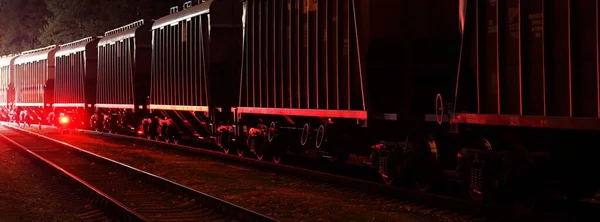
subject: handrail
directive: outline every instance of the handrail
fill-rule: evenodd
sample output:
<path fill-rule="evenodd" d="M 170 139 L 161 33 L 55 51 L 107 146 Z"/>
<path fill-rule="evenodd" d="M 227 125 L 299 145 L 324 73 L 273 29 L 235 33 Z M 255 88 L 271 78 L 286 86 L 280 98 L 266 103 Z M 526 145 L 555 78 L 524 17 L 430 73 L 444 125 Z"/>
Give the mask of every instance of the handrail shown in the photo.
<path fill-rule="evenodd" d="M 50 45 L 52 46 L 48 46 L 43 48 L 35 49 L 27 51 L 22 52 L 22 55 L 29 54 L 31 54 L 39 52 L 48 50 L 53 49 L 57 47 L 57 45 Z"/>
<path fill-rule="evenodd" d="M 142 19 L 132 23 L 118 28 L 105 32 L 105 36 L 109 36 L 112 35 L 128 30 L 142 26 L 144 24 L 144 20 Z"/>
<path fill-rule="evenodd" d="M 80 44 L 80 43 L 84 43 L 93 41 L 94 39 L 93 35 L 79 40 L 64 44 L 60 45 L 61 48 L 66 47 L 68 47 Z M 97 37 L 94 38 L 102 38 L 99 36 Z"/>

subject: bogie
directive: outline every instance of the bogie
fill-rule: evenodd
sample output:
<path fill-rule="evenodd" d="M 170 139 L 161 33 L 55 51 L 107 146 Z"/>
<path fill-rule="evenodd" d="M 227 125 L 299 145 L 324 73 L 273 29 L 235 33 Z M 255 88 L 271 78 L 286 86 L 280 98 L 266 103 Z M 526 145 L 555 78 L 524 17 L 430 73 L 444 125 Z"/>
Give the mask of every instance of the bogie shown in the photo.
<path fill-rule="evenodd" d="M 479 202 L 496 201 L 506 201 L 517 204 L 522 210 L 530 210 L 533 206 L 536 199 L 550 199 L 563 196 L 573 199 L 579 199 L 583 197 L 589 197 L 597 191 L 598 180 L 574 172 L 581 170 L 586 166 L 590 169 L 595 169 L 595 165 L 585 160 L 591 160 L 590 155 L 596 152 L 595 150 L 567 149 L 563 147 L 565 139 L 581 139 L 588 135 L 584 132 L 559 132 L 541 129 L 537 130 L 530 129 L 522 130 L 495 128 L 476 127 L 471 130 L 463 130 L 455 136 L 453 142 L 446 142 L 439 148 L 443 150 L 455 150 L 456 164 L 456 178 L 469 198 Z M 586 143 L 595 144 L 593 137 L 587 137 Z M 451 170 L 447 164 L 444 170 Z M 573 189 L 576 185 L 579 189 Z"/>

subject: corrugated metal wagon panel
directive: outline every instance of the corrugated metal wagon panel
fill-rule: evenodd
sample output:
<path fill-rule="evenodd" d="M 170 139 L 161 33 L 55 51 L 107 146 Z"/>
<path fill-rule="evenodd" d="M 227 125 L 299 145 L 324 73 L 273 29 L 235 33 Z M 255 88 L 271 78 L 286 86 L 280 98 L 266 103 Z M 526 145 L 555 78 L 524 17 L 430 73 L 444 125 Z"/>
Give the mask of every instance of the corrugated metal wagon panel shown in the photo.
<path fill-rule="evenodd" d="M 245 44 L 244 48 L 239 113 L 276 114 L 284 108 L 289 115 L 301 115 L 306 110 L 320 110 L 324 112 L 313 112 L 324 116 L 346 118 L 341 112 L 366 110 L 363 75 L 357 41 L 357 17 L 355 13 L 354 1 L 317 0 L 289 0 L 285 1 L 265 0 L 251 0 L 246 2 L 245 21 Z M 351 112 L 360 114 L 349 118 L 366 118 L 366 112 Z"/>
<path fill-rule="evenodd" d="M 235 0 L 220 0 L 218 1 L 207 1 L 182 11 L 171 14 L 156 21 L 153 27 L 153 57 L 151 97 L 151 108 L 162 110 L 208 111 L 210 105 L 228 110 L 232 106 L 236 105 L 237 85 L 241 55 L 242 37 L 242 2 Z"/>
<path fill-rule="evenodd" d="M 120 28 L 106 32 L 105 37 L 100 40 L 98 44 L 98 58 L 96 107 L 103 108 L 116 108 L 137 109 L 145 104 L 144 100 L 148 95 L 147 88 L 147 82 L 149 81 L 150 55 L 150 25 L 145 21 L 141 20 Z"/>
<path fill-rule="evenodd" d="M 0 106 L 7 106 L 12 103 L 14 103 L 14 62 L 18 55 L 10 55 L 6 56 L 0 57 Z"/>
<path fill-rule="evenodd" d="M 240 113 L 247 113 L 304 116 L 364 119 L 380 115 L 395 116 L 398 121 L 419 119 L 433 105 L 436 93 L 453 86 L 447 81 L 453 81 L 458 59 L 459 34 L 457 30 L 457 10 L 450 10 L 458 6 L 457 1 L 399 1 L 337 0 L 246 0 L 244 56 L 240 86 Z"/>
<path fill-rule="evenodd" d="M 60 50 L 56 54 L 56 74 L 55 78 L 54 103 L 54 107 L 86 107 L 95 103 L 95 83 L 97 67 L 96 65 L 97 53 L 97 44 L 99 40 L 97 37 L 89 37 L 80 40 L 62 45 Z"/>
<path fill-rule="evenodd" d="M 549 1 L 539 0 L 522 1 L 518 0 L 480 1 L 468 0 L 466 38 L 471 67 L 463 70 L 464 76 L 460 82 L 460 106 L 466 108 L 468 113 L 476 115 L 465 116 L 459 121 L 466 122 L 491 123 L 503 125 L 517 125 L 541 127 L 548 125 L 548 121 L 553 122 L 552 127 L 565 128 L 591 128 L 586 126 L 579 127 L 573 118 L 585 118 L 596 123 L 596 128 L 600 130 L 600 122 L 596 121 L 600 116 L 600 51 L 598 42 L 599 36 L 598 1 L 553 0 Z M 490 115 L 504 115 L 507 122 L 492 120 L 497 118 Z M 508 116 L 513 116 L 514 121 L 508 121 Z M 517 120 L 526 118 L 528 123 Z M 541 122 L 532 121 L 533 119 L 545 121 Z"/>
<path fill-rule="evenodd" d="M 208 48 L 210 44 L 209 19 L 208 15 L 212 1 L 208 1 L 185 10 L 162 18 L 156 21 L 153 26 L 153 61 L 151 82 L 150 109 L 167 110 L 208 111 L 208 85 L 207 80 L 209 60 Z"/>
<path fill-rule="evenodd" d="M 50 46 L 44 48 L 23 52 L 22 55 L 15 60 L 15 89 L 16 93 L 15 104 L 21 107 L 51 107 L 53 103 L 55 53 L 60 48 L 57 46 Z"/>

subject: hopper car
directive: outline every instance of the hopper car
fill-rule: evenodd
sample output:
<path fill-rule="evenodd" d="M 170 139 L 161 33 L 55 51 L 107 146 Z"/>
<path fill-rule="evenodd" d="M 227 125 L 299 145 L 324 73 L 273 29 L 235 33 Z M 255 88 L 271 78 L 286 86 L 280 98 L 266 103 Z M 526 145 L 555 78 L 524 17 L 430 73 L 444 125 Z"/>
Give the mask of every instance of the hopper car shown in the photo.
<path fill-rule="evenodd" d="M 20 123 L 28 124 L 37 123 L 47 123 L 46 116 L 51 113 L 54 101 L 54 91 L 55 63 L 55 55 L 60 47 L 56 45 L 46 47 L 23 52 L 14 61 L 14 88 L 15 92 L 14 103 L 14 108 L 16 115 L 15 120 Z"/>
<path fill-rule="evenodd" d="M 151 58 L 151 37 L 150 33 L 151 21 L 140 20 L 132 23 L 106 32 L 98 43 L 97 52 L 98 50 L 95 107 L 97 111 L 90 121 L 95 129 L 106 130 L 110 132 L 121 133 L 131 135 L 137 133 L 137 127 L 148 110 L 147 102 L 149 91 L 149 82 Z"/>
<path fill-rule="evenodd" d="M 596 150 L 600 125 L 600 60 L 598 1 L 550 0 L 424 0 L 420 1 L 314 0 L 203 0 L 172 8 L 171 14 L 153 21 L 142 20 L 108 32 L 103 36 L 61 46 L 61 51 L 52 47 L 0 59 L 0 106 L 45 111 L 51 107 L 74 109 L 81 107 L 83 118 L 90 118 L 90 128 L 128 134 L 175 143 L 193 141 L 214 144 L 225 152 L 277 162 L 296 156 L 305 156 L 373 168 L 387 185 L 398 182 L 424 192 L 456 181 L 473 200 L 480 201 L 506 198 L 522 201 L 544 196 L 576 198 L 592 196 L 598 188 Z M 9 93 L 13 84 L 15 89 L 14 103 Z M 55 61 L 57 86 L 53 86 Z M 36 82 L 27 83 L 34 72 Z"/>
<path fill-rule="evenodd" d="M 14 61 L 19 55 L 8 55 L 0 57 L 0 111 L 0 117 L 3 121 L 7 121 L 11 119 L 12 114 L 11 113 L 13 105 L 15 93 L 14 90 Z"/>
<path fill-rule="evenodd" d="M 228 112 L 234 104 L 236 91 L 232 89 L 234 79 L 238 79 L 241 54 L 242 38 L 242 4 L 238 1 L 215 1 L 209 0 L 193 6 L 191 2 L 186 3 L 180 12 L 177 7 L 171 8 L 171 14 L 155 21 L 152 27 L 152 64 L 150 80 L 150 89 L 149 108 L 152 113 L 152 118 L 146 119 L 141 131 L 146 137 L 157 139 L 161 138 L 177 143 L 182 138 L 187 141 L 204 142 L 215 140 L 217 124 L 224 123 L 233 124 L 230 116 L 218 110 L 224 110 Z"/>
<path fill-rule="evenodd" d="M 88 37 L 83 39 L 61 45 L 60 50 L 56 52 L 55 57 L 55 83 L 53 113 L 47 117 L 50 124 L 67 125 L 74 127 L 87 127 L 89 119 L 95 111 L 97 67 L 97 60 L 98 54 L 97 47 L 100 37 Z"/>
<path fill-rule="evenodd" d="M 599 166 L 595 158 L 599 151 L 588 148 L 598 143 L 600 90 L 599 21 L 599 1 L 548 0 L 491 0 L 487 1 L 465 0 L 460 2 L 461 50 L 453 92 L 438 95 L 435 100 L 435 114 L 426 115 L 425 121 L 447 126 L 449 132 L 437 132 L 438 150 L 458 149 L 455 158 L 438 161 L 456 168 L 455 174 L 463 180 L 470 195 L 477 200 L 489 198 L 514 196 L 522 198 L 540 195 L 575 199 L 592 196 L 597 190 L 599 181 L 591 172 L 597 172 Z"/>

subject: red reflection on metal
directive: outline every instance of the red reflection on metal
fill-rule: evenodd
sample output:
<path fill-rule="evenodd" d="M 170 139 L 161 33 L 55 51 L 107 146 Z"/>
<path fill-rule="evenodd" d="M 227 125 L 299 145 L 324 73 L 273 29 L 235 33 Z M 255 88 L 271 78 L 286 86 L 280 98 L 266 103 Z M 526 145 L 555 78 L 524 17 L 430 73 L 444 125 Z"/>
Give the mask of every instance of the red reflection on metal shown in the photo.
<path fill-rule="evenodd" d="M 85 107 L 85 104 L 83 103 L 56 103 L 52 105 L 55 107 Z"/>
<path fill-rule="evenodd" d="M 372 147 L 373 150 L 380 150 L 386 147 L 385 146 L 385 145 L 381 143 L 374 145 Z"/>
<path fill-rule="evenodd" d="M 164 105 L 152 104 L 148 107 L 153 110 L 167 110 L 186 111 L 206 112 L 208 112 L 208 106 L 194 106 L 174 105 Z"/>
<path fill-rule="evenodd" d="M 98 108 L 117 109 L 134 109 L 134 105 L 132 104 L 97 104 L 95 106 Z"/>
<path fill-rule="evenodd" d="M 556 117 L 532 116 L 508 115 L 484 114 L 459 114 L 451 120 L 452 123 L 465 124 L 491 125 L 506 126 L 530 127 L 543 128 L 566 129 L 591 130 L 600 130 L 600 119 L 596 118 L 584 118 Z M 425 120 L 431 122 L 436 121 L 435 115 L 427 115 Z M 446 117 L 443 122 L 447 122 Z"/>
<path fill-rule="evenodd" d="M 15 103 L 16 106 L 23 107 L 43 107 L 44 105 L 44 103 Z"/>
<path fill-rule="evenodd" d="M 283 117 L 292 125 L 295 125 L 295 121 L 293 121 L 293 119 L 286 115 L 286 116 Z"/>
<path fill-rule="evenodd" d="M 299 109 L 277 108 L 266 108 L 244 107 L 238 107 L 238 114 L 253 114 L 276 115 L 303 116 L 306 117 L 338 118 L 361 119 L 367 119 L 367 111 L 349 110 L 328 110 L 306 109 Z"/>

